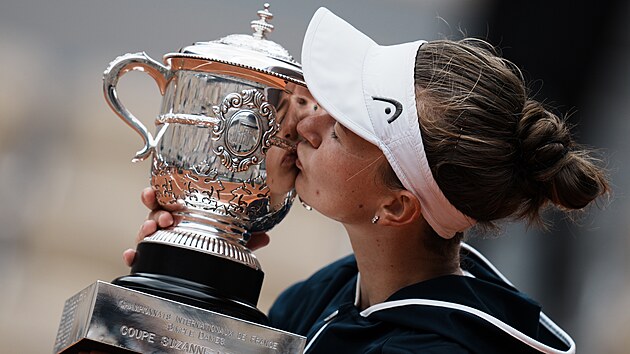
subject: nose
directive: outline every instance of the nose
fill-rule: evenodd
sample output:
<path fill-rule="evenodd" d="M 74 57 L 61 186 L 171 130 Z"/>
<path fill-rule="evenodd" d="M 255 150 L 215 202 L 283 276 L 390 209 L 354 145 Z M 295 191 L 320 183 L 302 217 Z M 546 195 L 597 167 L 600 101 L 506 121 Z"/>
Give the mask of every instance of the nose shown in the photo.
<path fill-rule="evenodd" d="M 321 145 L 324 132 L 327 126 L 334 124 L 333 118 L 322 110 L 320 110 L 322 114 L 314 114 L 304 117 L 297 125 L 297 131 L 300 136 L 313 147 L 317 148 Z"/>
<path fill-rule="evenodd" d="M 305 88 L 295 87 L 293 93 L 286 94 L 280 102 L 277 110 L 277 114 L 279 118 L 280 126 L 280 136 L 285 139 L 295 142 L 299 139 L 299 135 L 297 131 L 297 125 L 303 118 L 316 114 L 320 114 L 317 111 L 319 107 L 314 99 Z"/>

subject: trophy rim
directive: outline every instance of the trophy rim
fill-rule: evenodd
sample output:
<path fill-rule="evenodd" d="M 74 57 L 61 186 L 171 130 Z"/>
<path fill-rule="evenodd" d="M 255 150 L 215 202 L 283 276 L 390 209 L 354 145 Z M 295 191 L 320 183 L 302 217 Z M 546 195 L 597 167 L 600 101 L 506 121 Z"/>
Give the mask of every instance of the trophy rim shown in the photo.
<path fill-rule="evenodd" d="M 220 72 L 220 68 L 215 69 L 216 65 L 211 64 L 218 63 L 230 66 L 237 71 L 229 73 L 270 86 L 279 86 L 277 82 L 270 84 L 269 79 L 261 78 L 253 78 L 248 72 L 254 72 L 267 75 L 273 78 L 285 81 L 281 87 L 285 86 L 287 81 L 296 84 L 307 87 L 301 67 L 293 65 L 287 65 L 287 63 L 276 59 L 270 58 L 264 59 L 269 62 L 267 67 L 259 67 L 252 63 L 240 63 L 226 59 L 220 58 L 219 56 L 182 53 L 170 53 L 163 56 L 164 64 L 170 64 L 172 70 L 188 70 L 204 72 Z M 284 74 L 272 70 L 278 70 L 279 69 L 293 75 Z M 205 62 L 206 66 L 195 61 L 195 60 Z M 180 59 L 181 63 L 176 61 Z"/>

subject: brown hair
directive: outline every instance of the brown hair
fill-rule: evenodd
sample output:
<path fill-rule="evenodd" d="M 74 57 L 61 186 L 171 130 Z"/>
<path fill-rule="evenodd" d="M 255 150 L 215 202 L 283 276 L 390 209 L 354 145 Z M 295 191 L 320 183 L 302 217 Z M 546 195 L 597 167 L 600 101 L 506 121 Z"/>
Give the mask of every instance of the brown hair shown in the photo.
<path fill-rule="evenodd" d="M 493 221 L 508 217 L 543 223 L 539 212 L 547 205 L 552 204 L 565 210 L 581 209 L 609 190 L 605 175 L 590 151 L 577 145 L 573 140 L 566 122 L 548 110 L 540 103 L 529 98 L 521 73 L 511 62 L 499 57 L 491 46 L 481 40 L 465 39 L 460 41 L 440 40 L 426 43 L 419 49 L 416 60 L 415 77 L 418 114 L 426 153 L 434 178 L 447 199 L 459 210 L 486 226 L 493 226 Z"/>

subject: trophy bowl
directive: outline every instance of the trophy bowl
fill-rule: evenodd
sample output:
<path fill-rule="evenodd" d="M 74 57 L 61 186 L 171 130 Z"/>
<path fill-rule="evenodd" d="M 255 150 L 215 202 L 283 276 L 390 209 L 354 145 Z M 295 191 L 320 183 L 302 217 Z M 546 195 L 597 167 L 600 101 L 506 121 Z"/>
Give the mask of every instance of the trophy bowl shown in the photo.
<path fill-rule="evenodd" d="M 263 274 L 259 262 L 246 245 L 253 233 L 268 231 L 287 214 L 295 195 L 293 187 L 297 170 L 295 165 L 296 123 L 318 108 L 305 86 L 300 66 L 283 47 L 265 38 L 274 28 L 268 21 L 273 17 L 265 3 L 265 9 L 258 12 L 259 20 L 252 21 L 253 35 L 231 35 L 212 42 L 199 42 L 164 56 L 164 64 L 152 59 L 144 53 L 127 54 L 115 59 L 104 73 L 103 86 L 105 97 L 112 110 L 142 137 L 145 146 L 134 156 L 134 162 L 151 157 L 151 183 L 161 207 L 172 212 L 176 221 L 175 226 L 158 231 L 141 242 L 130 274 L 116 279 L 114 284 L 260 323 L 266 323 L 266 316 L 255 308 L 262 284 Z M 147 73 L 155 80 L 163 97 L 154 135 L 122 104 L 117 95 L 117 84 L 120 77 L 130 70 L 139 70 Z"/>

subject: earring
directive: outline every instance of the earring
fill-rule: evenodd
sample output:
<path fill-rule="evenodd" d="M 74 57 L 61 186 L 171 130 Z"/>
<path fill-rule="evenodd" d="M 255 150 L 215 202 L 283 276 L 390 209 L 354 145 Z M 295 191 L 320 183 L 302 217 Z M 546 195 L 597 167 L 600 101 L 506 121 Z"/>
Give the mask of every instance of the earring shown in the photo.
<path fill-rule="evenodd" d="M 372 224 L 376 224 L 380 218 L 378 215 L 375 215 L 371 220 Z"/>
<path fill-rule="evenodd" d="M 302 206 L 308 211 L 312 211 L 313 208 L 309 205 L 302 201 L 300 197 L 298 195 L 298 198 Z"/>

